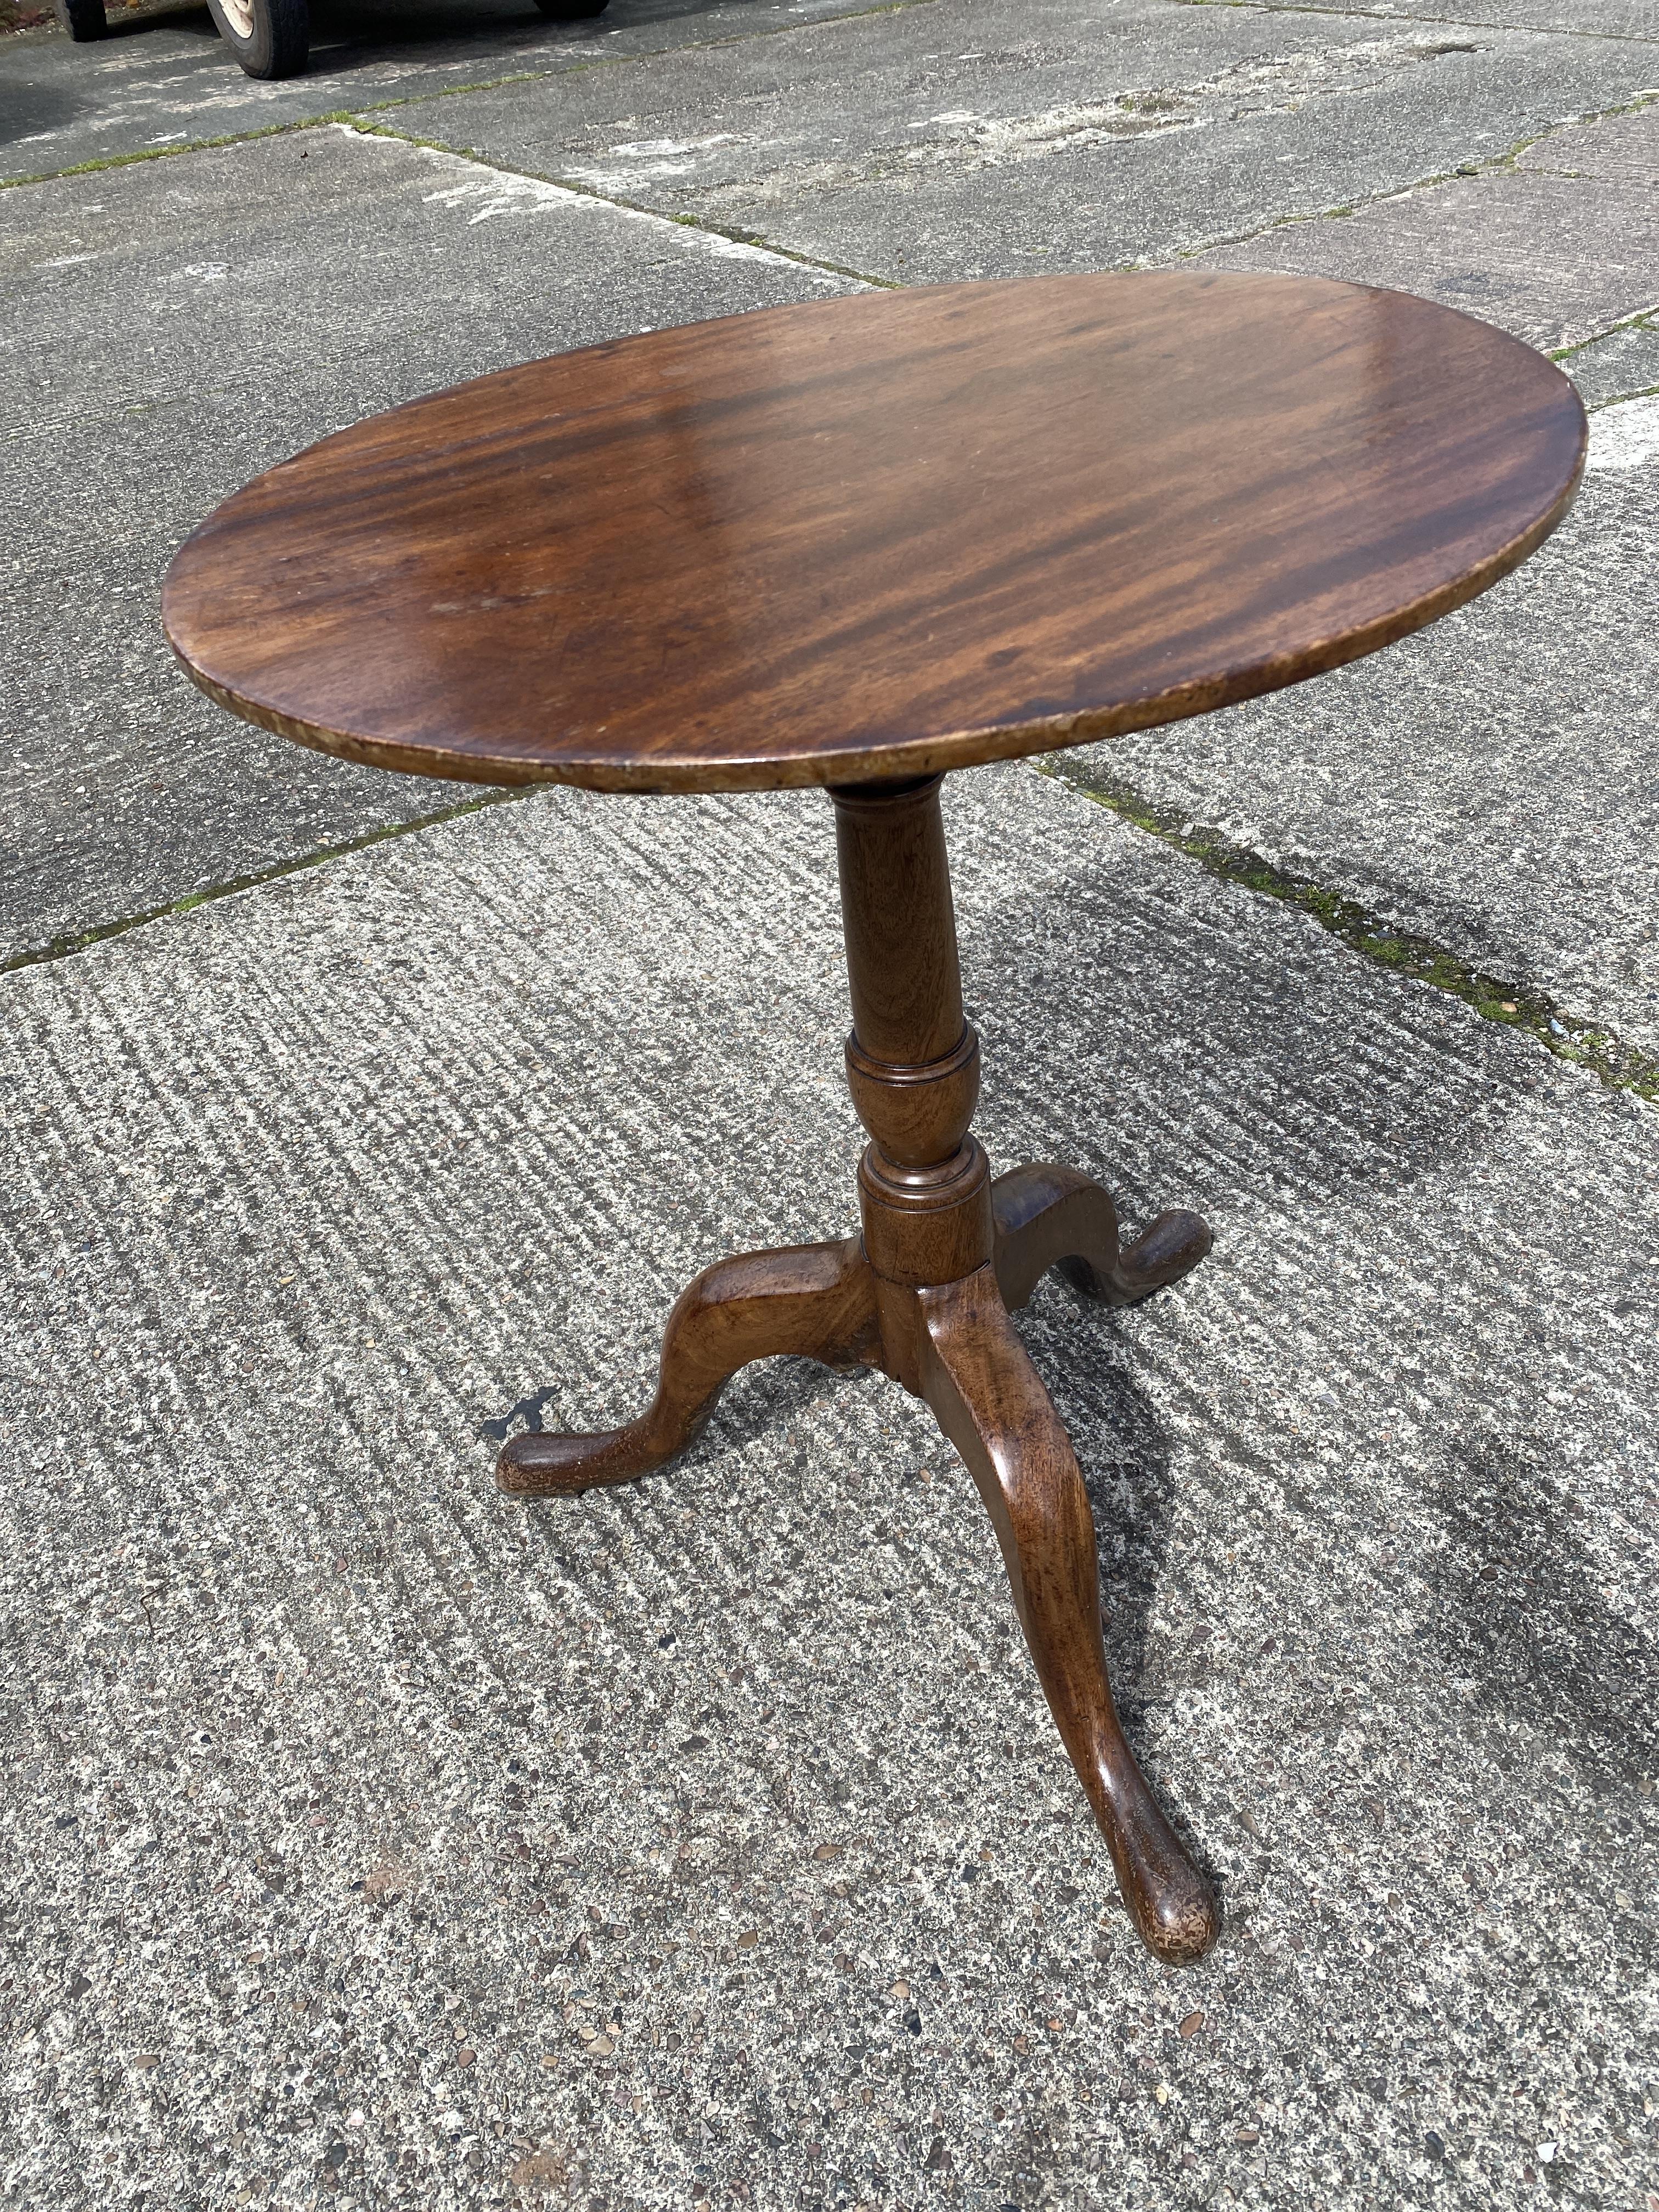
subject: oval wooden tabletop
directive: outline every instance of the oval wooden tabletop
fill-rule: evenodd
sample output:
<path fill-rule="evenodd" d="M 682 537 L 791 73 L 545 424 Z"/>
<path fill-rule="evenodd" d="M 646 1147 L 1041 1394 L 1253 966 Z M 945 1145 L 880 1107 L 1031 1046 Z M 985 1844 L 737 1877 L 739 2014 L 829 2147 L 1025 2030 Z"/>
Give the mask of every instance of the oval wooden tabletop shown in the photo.
<path fill-rule="evenodd" d="M 257 478 L 199 527 L 172 563 L 163 603 L 170 641 L 202 688 L 250 720 L 337 754 L 399 769 L 494 783 L 557 780 L 618 789 L 726 788 L 866 781 L 1051 749 L 1204 711 L 1334 666 L 1398 638 L 1472 597 L 1520 562 L 1567 510 L 1583 459 L 1585 416 L 1569 380 L 1533 350 L 1483 324 L 1406 295 L 1298 277 L 1194 271 L 1054 277 L 853 295 L 650 334 L 505 371 L 364 421 Z"/>

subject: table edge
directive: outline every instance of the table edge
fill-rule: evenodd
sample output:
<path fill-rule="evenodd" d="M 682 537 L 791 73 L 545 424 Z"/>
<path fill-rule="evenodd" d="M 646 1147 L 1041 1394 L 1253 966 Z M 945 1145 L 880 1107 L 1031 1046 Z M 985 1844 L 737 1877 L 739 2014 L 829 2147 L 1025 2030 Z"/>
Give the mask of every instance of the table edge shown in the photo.
<path fill-rule="evenodd" d="M 913 776 L 1054 752 L 1208 714 L 1280 690 L 1352 663 L 1420 630 L 1478 597 L 1519 568 L 1557 528 L 1577 500 L 1588 457 L 1589 422 L 1579 398 L 1580 441 L 1575 467 L 1557 500 L 1525 530 L 1465 574 L 1359 629 L 1223 677 L 1184 684 L 1133 701 L 1029 722 L 933 733 L 927 737 L 787 758 L 735 753 L 726 758 L 619 763 L 599 756 L 532 762 L 455 751 L 340 731 L 283 714 L 208 676 L 192 663 L 173 633 L 163 596 L 162 619 L 169 646 L 187 676 L 206 696 L 244 720 L 314 750 L 364 766 L 490 787 L 514 788 L 548 784 L 641 794 L 817 787 Z"/>

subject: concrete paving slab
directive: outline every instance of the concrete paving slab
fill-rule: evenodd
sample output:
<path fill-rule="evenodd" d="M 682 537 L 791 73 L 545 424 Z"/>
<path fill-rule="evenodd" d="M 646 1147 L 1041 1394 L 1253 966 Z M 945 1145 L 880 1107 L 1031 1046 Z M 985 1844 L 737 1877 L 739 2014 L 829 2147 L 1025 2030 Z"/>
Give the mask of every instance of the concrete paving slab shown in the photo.
<path fill-rule="evenodd" d="M 1398 19 L 1431 23 L 1465 23 L 1479 28 L 1498 27 L 1574 33 L 1589 38 L 1607 37 L 1659 40 L 1659 18 L 1650 0 L 1317 0 L 1316 12 L 1360 15 L 1375 20 Z M 1312 5 L 1312 0 L 1182 0 L 1182 4 L 1200 7 L 1242 7 L 1265 13 L 1279 14 L 1288 6 Z"/>
<path fill-rule="evenodd" d="M 1382 975 L 1284 908 L 1216 883 L 1052 780 L 1012 767 L 951 784 L 967 986 L 988 1044 L 984 1133 L 999 1158 L 1066 1156 L 1117 1177 L 1132 1216 L 1182 1200 L 1211 1213 L 1217 1251 L 1187 1285 L 1120 1316 L 1045 1286 L 1022 1325 L 1079 1442 L 1099 1516 L 1113 1661 L 1135 1740 L 1227 1894 L 1228 1934 L 1210 1962 L 1171 1976 L 1136 1950 L 1015 1633 L 994 1545 L 967 1480 L 921 1413 L 888 1385 L 783 1365 L 746 1377 L 682 1468 L 636 1488 L 530 1509 L 489 1489 L 490 1425 L 613 1419 L 643 1390 L 665 1306 L 684 1275 L 726 1248 L 845 1228 L 856 1135 L 836 1067 L 844 1022 L 828 808 L 818 796 L 642 803 L 543 795 L 157 925 L 2 983 L 5 1642 L 4 2176 L 14 2202 L 459 2206 L 492 2203 L 1021 2205 L 1631 2206 L 1653 2175 L 1655 2078 L 1656 1117 L 1445 998 Z"/>
<path fill-rule="evenodd" d="M 1204 257 L 1212 266 L 1275 269 L 1348 277 L 1411 290 L 1474 313 L 1548 350 L 1575 346 L 1659 302 L 1659 106 L 1658 100 L 1638 112 L 1554 132 L 1509 167 L 1369 204 L 1343 221 L 1296 223 Z"/>
<path fill-rule="evenodd" d="M 7 424 L 6 599 L 0 716 L 11 772 L 0 803 L 0 958 L 465 799 L 466 792 L 338 763 L 235 724 L 189 687 L 164 646 L 157 612 L 160 574 L 188 530 L 249 476 L 340 425 L 401 399 L 507 363 L 636 330 L 847 289 L 842 281 L 712 236 L 404 144 L 333 128 L 0 194 L 0 364 L 20 406 Z"/>
<path fill-rule="evenodd" d="M 1571 374 L 1588 407 L 1595 408 L 1624 398 L 1648 394 L 1659 389 L 1659 325 L 1650 318 L 1615 331 L 1562 358 L 1561 366 Z"/>
<path fill-rule="evenodd" d="M 1651 101 L 1626 112 L 1555 130 L 1521 150 L 1515 161 L 1517 168 L 1651 188 L 1659 185 L 1659 91 Z"/>
<path fill-rule="evenodd" d="M 1364 903 L 1395 926 L 1425 934 L 1498 977 L 1534 990 L 1650 1052 L 1659 1048 L 1659 403 L 1648 398 L 1594 416 L 1591 463 L 1576 508 L 1553 540 L 1516 576 L 1458 614 L 1367 662 L 1226 714 L 1066 756 L 1062 772 L 1137 798 Z"/>
<path fill-rule="evenodd" d="M 601 18 L 574 23 L 550 23 L 523 0 L 325 0 L 313 8 L 312 64 L 302 76 L 269 83 L 248 79 L 229 57 L 204 7 L 116 15 L 108 40 L 76 46 L 54 31 L 24 35 L 0 43 L 0 179 L 58 172 L 86 162 L 291 124 L 349 107 L 368 108 L 442 87 L 491 82 L 510 74 L 553 75 L 605 66 L 617 58 L 707 40 L 721 41 L 792 27 L 806 18 L 848 11 L 845 0 L 615 0 Z"/>
<path fill-rule="evenodd" d="M 712 222 L 869 274 L 911 282 L 1163 259 L 1506 155 L 1514 143 L 1561 120 L 1630 100 L 1655 80 L 1650 45 L 1500 31 L 1437 32 L 1322 13 L 1195 8 L 1165 0 L 944 0 L 888 16 L 821 24 L 715 54 L 698 50 L 544 87 L 510 87 L 400 109 L 397 126 L 502 161 Z"/>

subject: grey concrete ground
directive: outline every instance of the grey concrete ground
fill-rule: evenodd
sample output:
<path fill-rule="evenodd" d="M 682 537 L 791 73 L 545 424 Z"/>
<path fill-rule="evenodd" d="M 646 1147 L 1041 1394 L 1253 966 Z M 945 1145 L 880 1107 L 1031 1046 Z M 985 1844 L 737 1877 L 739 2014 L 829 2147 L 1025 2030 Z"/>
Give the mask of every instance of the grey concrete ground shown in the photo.
<path fill-rule="evenodd" d="M 1091 1470 L 1112 1610 L 1111 1651 L 1137 1741 L 1227 1894 L 1230 1934 L 1209 1964 L 1171 1976 L 1137 1952 L 1018 1644 L 989 1528 L 926 1416 L 888 1386 L 781 1366 L 747 1378 L 684 1468 L 641 1489 L 528 1510 L 491 1492 L 488 1435 L 532 1400 L 547 1424 L 599 1421 L 639 1399 L 674 1286 L 714 1249 L 844 1227 L 855 1133 L 829 1048 L 843 1019 L 827 808 L 818 798 L 654 805 L 557 796 L 447 827 L 15 977 L 6 1073 L 23 1108 L 5 1176 L 8 1395 L 23 1449 L 5 1501 L 15 2027 L 8 2081 L 12 2202 L 96 2182 L 98 2200 L 305 2199 L 333 2173 L 342 2201 L 459 2203 L 539 2174 L 599 2203 L 684 2203 L 699 2184 L 758 2202 L 1244 2203 L 1634 2204 L 1654 2155 L 1654 1326 L 1659 1310 L 1654 1116 L 1435 993 L 1401 989 L 1294 915 L 1211 881 L 1055 781 L 1014 769 L 962 780 L 952 803 L 969 990 L 988 1048 L 988 1142 L 1112 1173 L 1134 1215 L 1183 1198 L 1212 1216 L 1218 1255 L 1186 1289 L 1120 1318 L 1046 1288 L 1027 1329 Z"/>
<path fill-rule="evenodd" d="M 1364 18 L 1287 10 L 1265 21 L 1255 10 L 1133 0 L 1085 9 L 1075 0 L 939 0 L 934 4 L 814 25 L 789 38 L 687 51 L 671 70 L 642 63 L 572 79 L 554 100 L 526 100 L 515 86 L 409 103 L 391 118 L 397 128 L 645 204 L 759 233 L 771 243 L 905 282 L 1157 260 L 1414 184 L 1469 161 L 1495 160 L 1565 116 L 1606 108 L 1659 85 L 1659 47 L 1644 41 L 1577 40 L 1518 30 L 1448 37 Z"/>
<path fill-rule="evenodd" d="M 1658 21 L 1645 0 L 1491 0 L 1316 9 L 1141 0 L 915 0 L 901 9 L 617 4 L 580 27 L 480 4 L 321 15 L 312 76 L 252 88 L 188 12 L 132 17 L 101 47 L 32 33 L 0 44 L 0 144 L 18 187 L 0 193 L 7 457 L 0 921 L 5 1145 L 0 1147 L 0 1596 L 5 1623 L 0 2203 L 830 2205 L 1659 2208 L 1654 1841 L 1659 1108 L 1643 1097 L 1659 1043 L 1653 550 L 1659 491 Z M 814 796 L 666 803 L 540 795 L 433 823 L 462 793 L 321 761 L 218 718 L 169 667 L 155 625 L 158 574 L 191 522 L 263 463 L 376 407 L 507 362 L 630 330 L 874 283 L 1192 256 L 1405 284 L 1558 350 L 1595 410 L 1592 466 L 1574 517 L 1517 578 L 1417 641 L 1279 698 L 1059 763 L 958 777 L 948 794 L 993 1153 L 1074 1159 L 1115 1181 L 1133 1218 L 1184 1200 L 1210 1214 L 1217 1250 L 1179 1290 L 1115 1316 L 1047 1285 L 1021 1324 L 1079 1443 L 1099 1521 L 1111 1660 L 1135 1743 L 1227 1899 L 1222 1947 L 1179 1977 L 1137 1952 L 1018 1642 L 992 1538 L 954 1455 L 891 1387 L 781 1364 L 746 1376 L 681 1470 L 634 1491 L 526 1509 L 490 1489 L 493 1440 L 518 1424 L 604 1421 L 637 1402 L 678 1285 L 720 1251 L 850 1227 L 853 1156 L 827 808 Z M 1322 924 L 1344 900 L 1609 1035 L 1636 1089 L 1564 1066 L 1480 992 L 1430 988 Z"/>
<path fill-rule="evenodd" d="M 839 0 L 629 0 L 598 21 L 550 24 L 521 0 L 398 0 L 396 4 L 325 0 L 313 13 L 313 64 L 303 77 L 274 83 L 258 83 L 228 66 L 206 8 L 149 8 L 129 15 L 111 5 L 114 36 L 95 50 L 45 35 L 17 39 L 3 74 L 7 93 L 0 113 L 0 176 L 32 176 L 86 162 L 303 121 L 338 109 L 383 106 L 443 87 L 605 68 L 623 58 L 793 27 L 821 15 L 852 12 Z"/>

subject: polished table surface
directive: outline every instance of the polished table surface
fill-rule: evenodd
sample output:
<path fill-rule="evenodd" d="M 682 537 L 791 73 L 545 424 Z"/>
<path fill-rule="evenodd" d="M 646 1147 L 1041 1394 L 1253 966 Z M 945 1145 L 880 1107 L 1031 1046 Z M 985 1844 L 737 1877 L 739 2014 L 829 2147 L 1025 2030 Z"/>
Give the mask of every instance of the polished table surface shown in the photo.
<path fill-rule="evenodd" d="M 1146 1784 L 1114 1707 L 1103 1643 L 1096 1534 L 1076 1454 L 1010 1317 L 1055 1265 L 1087 1297 L 1124 1305 L 1177 1284 L 1211 1249 L 1207 1224 L 1175 1207 L 1126 1240 L 1109 1191 L 1073 1167 L 1030 1162 L 995 1177 L 970 1126 L 979 1085 L 979 1043 L 964 1011 L 939 788 L 944 769 L 1062 745 L 1212 708 L 1339 665 L 1432 620 L 1515 567 L 1565 511 L 1583 460 L 1585 418 L 1568 380 L 1528 349 L 1477 322 L 1406 296 L 1316 281 L 1190 272 L 1046 280 L 848 297 L 645 337 L 503 373 L 361 424 L 265 475 L 218 509 L 177 556 L 164 597 L 172 641 L 198 683 L 246 717 L 323 749 L 388 766 L 485 781 L 563 780 L 621 790 L 832 785 L 853 1032 L 845 1054 L 852 1099 L 871 1139 L 857 1171 L 860 1234 L 716 1261 L 687 1286 L 667 1320 L 656 1395 L 638 1417 L 603 1432 L 519 1434 L 502 1447 L 496 1479 L 517 1496 L 561 1496 L 653 1474 L 690 1445 L 739 1367 L 781 1353 L 878 1368 L 929 1405 L 985 1499 L 1038 1675 L 1144 1942 L 1170 1965 L 1201 1957 L 1221 1925 L 1215 1887 Z"/>
<path fill-rule="evenodd" d="M 1536 353 L 1486 325 L 1405 295 L 1307 278 L 1194 271 L 1039 279 L 852 295 L 641 336 L 499 373 L 363 422 L 260 477 L 211 515 L 179 552 L 166 584 L 164 618 L 176 651 L 202 687 L 245 718 L 325 750 L 392 768 L 493 783 L 558 780 L 614 789 L 702 789 L 860 782 L 1044 750 L 1191 714 L 1285 684 L 1389 643 L 1474 595 L 1525 557 L 1565 511 L 1583 462 L 1585 419 L 1570 381 Z"/>

